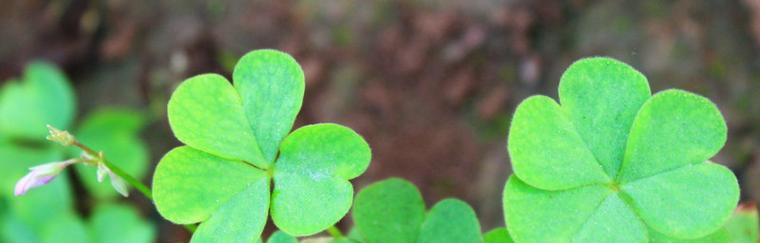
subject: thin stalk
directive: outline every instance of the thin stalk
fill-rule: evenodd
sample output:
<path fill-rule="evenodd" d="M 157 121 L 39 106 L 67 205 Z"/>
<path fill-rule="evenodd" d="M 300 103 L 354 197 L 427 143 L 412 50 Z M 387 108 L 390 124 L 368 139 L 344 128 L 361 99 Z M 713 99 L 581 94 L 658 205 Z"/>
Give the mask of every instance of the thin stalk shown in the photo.
<path fill-rule="evenodd" d="M 104 158 L 100 158 L 100 153 L 96 151 L 88 146 L 83 144 L 78 141 L 75 141 L 71 144 L 81 149 L 85 152 L 92 157 L 99 158 L 104 165 L 110 170 L 117 175 L 122 178 L 128 183 L 136 189 L 143 195 L 150 200 L 153 201 L 152 193 L 150 188 L 144 184 L 115 165 L 109 162 Z M 193 224 L 187 224 L 182 226 L 191 233 L 192 233 L 196 230 L 197 226 Z"/>
<path fill-rule="evenodd" d="M 341 230 L 336 227 L 333 225 L 334 226 L 330 226 L 326 231 L 335 239 L 338 239 L 345 238 L 345 237 Z"/>

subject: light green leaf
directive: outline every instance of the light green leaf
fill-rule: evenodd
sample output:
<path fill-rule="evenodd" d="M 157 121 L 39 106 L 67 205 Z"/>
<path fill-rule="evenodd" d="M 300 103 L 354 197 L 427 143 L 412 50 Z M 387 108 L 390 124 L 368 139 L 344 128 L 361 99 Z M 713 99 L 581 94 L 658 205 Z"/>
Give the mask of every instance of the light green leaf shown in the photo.
<path fill-rule="evenodd" d="M 708 99 L 684 91 L 672 90 L 661 92 L 651 96 L 645 77 L 627 65 L 608 58 L 590 58 L 576 62 L 564 73 L 560 86 L 561 107 L 549 98 L 532 96 L 518 106 L 510 129 L 508 149 L 511 157 L 515 174 L 506 185 L 504 199 L 505 217 L 512 237 L 519 242 L 649 242 L 659 239 L 647 234 L 656 231 L 668 238 L 699 238 L 715 232 L 725 221 L 738 200 L 738 187 L 735 176 L 725 167 L 705 161 L 717 153 L 726 140 L 726 125 L 718 109 Z M 603 167 L 603 172 L 593 166 L 594 162 Z M 607 180 L 599 179 L 603 173 Z"/>
<path fill-rule="evenodd" d="M 40 243 L 87 243 L 92 241 L 86 226 L 84 222 L 77 216 L 73 214 L 66 213 L 46 219 L 45 224 L 40 233 Z"/>
<path fill-rule="evenodd" d="M 666 236 L 654 230 L 650 230 L 650 235 L 652 235 L 655 240 L 652 242 L 661 243 L 721 243 L 725 242 L 738 243 L 756 243 L 760 238 L 758 238 L 758 218 L 756 208 L 745 208 L 744 206 L 740 206 L 725 225 L 715 232 L 701 238 L 695 239 L 679 239 Z"/>
<path fill-rule="evenodd" d="M 349 181 L 364 172 L 369 164 L 371 156 L 370 148 L 363 138 L 349 128 L 334 124 L 318 124 L 303 127 L 293 132 L 282 142 L 279 160 L 275 163 L 274 174 L 274 189 L 272 197 L 271 213 L 273 221 L 279 229 L 291 235 L 298 236 L 314 234 L 327 228 L 341 219 L 349 210 L 352 202 L 353 188 Z"/>
<path fill-rule="evenodd" d="M 305 86 L 304 74 L 299 64 L 288 54 L 274 50 L 257 50 L 248 53 L 241 58 L 235 66 L 233 73 L 233 79 L 235 87 L 241 96 L 246 116 L 261 149 L 263 155 L 267 161 L 274 161 L 281 141 L 291 129 L 302 104 Z"/>
<path fill-rule="evenodd" d="M 350 183 L 343 179 L 321 175 L 316 178 L 306 177 L 302 175 L 283 173 L 274 177 L 275 188 L 272 195 L 271 214 L 273 221 L 278 228 L 289 234 L 296 236 L 303 236 L 315 234 L 338 222 L 348 211 L 351 205 L 351 199 L 353 191 Z"/>
<path fill-rule="evenodd" d="M 515 175 L 532 186 L 548 190 L 559 190 L 597 183 L 605 183 L 610 181 L 603 168 L 596 160 L 581 138 L 575 130 L 574 126 L 554 100 L 544 96 L 532 96 L 521 103 L 516 109 L 510 130 L 508 141 L 508 149 Z"/>
<path fill-rule="evenodd" d="M 420 234 L 417 242 L 422 243 L 454 242 L 461 243 L 478 243 L 482 242 L 481 231 L 477 217 L 473 209 L 466 203 L 457 199 L 444 199 L 436 204 L 432 207 L 420 229 Z"/>
<path fill-rule="evenodd" d="M 267 243 L 298 243 L 298 241 L 295 237 L 288 235 L 288 234 L 281 231 L 276 231 L 271 235 L 267 241 Z"/>
<path fill-rule="evenodd" d="M 556 243 L 569 242 L 576 236 L 583 226 L 595 213 L 608 196 L 613 192 L 606 187 L 593 185 L 560 191 L 547 191 L 531 187 L 513 175 L 508 179 L 504 193 L 504 205 L 506 224 L 508 225 L 511 237 L 517 242 L 532 242 L 536 243 L 549 242 Z"/>
<path fill-rule="evenodd" d="M 43 139 L 47 133 L 45 125 L 49 124 L 59 128 L 65 129 L 69 127 L 74 117 L 76 107 L 74 93 L 66 77 L 61 71 L 51 64 L 43 62 L 32 62 L 26 68 L 22 82 L 10 81 L 0 91 L 0 133 L 10 136 L 28 139 Z"/>
<path fill-rule="evenodd" d="M 514 242 L 510 236 L 509 233 L 505 227 L 498 227 L 500 228 L 496 228 L 489 231 L 483 235 L 483 243 L 514 243 Z"/>
<path fill-rule="evenodd" d="M 168 117 L 172 130 L 177 138 L 185 144 L 199 150 L 229 159 L 242 160 L 262 168 L 267 168 L 271 167 L 271 162 L 264 159 L 245 115 L 241 99 L 234 87 L 223 77 L 215 74 L 205 74 L 193 77 L 185 81 L 174 91 L 168 104 Z"/>
<path fill-rule="evenodd" d="M 268 179 L 261 179 L 255 181 L 248 185 L 244 191 L 238 193 L 223 204 L 216 211 L 208 220 L 204 221 L 193 235 L 191 242 L 198 243 L 211 242 L 236 242 L 247 243 L 260 237 L 267 220 L 267 211 L 269 204 L 269 183 Z"/>
<path fill-rule="evenodd" d="M 637 211 L 642 220 L 650 227 L 657 231 L 673 237 L 686 239 L 702 237 L 720 228 L 729 218 L 739 199 L 739 189 L 737 181 L 732 172 L 723 166 L 709 162 L 704 162 L 700 164 L 690 164 L 679 168 L 622 185 L 622 192 L 630 196 L 632 205 Z"/>
<path fill-rule="evenodd" d="M 155 242 L 156 232 L 153 225 L 145 221 L 134 208 L 128 206 L 115 204 L 105 204 L 96 207 L 91 217 L 89 225 L 93 241 L 103 243 L 148 243 Z"/>
<path fill-rule="evenodd" d="M 572 64 L 563 74 L 559 86 L 559 96 L 563 109 L 573 123 L 576 130 L 591 151 L 610 177 L 614 178 L 618 172 L 623 156 L 628 135 L 635 116 L 642 105 L 650 96 L 650 90 L 646 77 L 627 64 L 612 59 L 599 57 L 582 59 Z"/>
<path fill-rule="evenodd" d="M 694 239 L 682 239 L 670 237 L 651 229 L 649 231 L 650 238 L 650 242 L 657 243 L 730 243 L 737 243 L 737 242 L 732 241 L 728 233 L 725 229 L 722 228 L 717 231 L 706 236 L 700 238 Z"/>
<path fill-rule="evenodd" d="M 417 240 L 419 233 L 419 229 L 425 218 L 425 204 L 421 194 L 415 186 L 409 182 L 398 178 L 391 178 L 370 185 L 360 191 L 356 197 L 353 210 L 353 217 L 356 228 L 368 243 L 411 243 Z"/>
<path fill-rule="evenodd" d="M 111 109 L 100 110 L 88 116 L 77 131 L 76 138 L 96 150 L 104 152 L 107 160 L 135 178 L 141 178 L 145 175 L 148 165 L 148 148 L 138 137 L 138 132 L 144 125 L 144 120 L 139 112 L 125 109 Z M 76 170 L 80 173 L 80 178 L 84 184 L 96 198 L 107 199 L 118 195 L 109 183 L 101 183 L 97 181 L 96 167 L 77 166 Z M 76 148 L 73 156 L 78 156 L 83 152 Z"/>
<path fill-rule="evenodd" d="M 356 226 L 356 225 L 349 230 L 349 231 L 346 238 L 350 239 L 357 242 L 361 242 L 365 241 L 363 236 L 361 234 Z M 355 219 L 353 220 L 355 221 Z M 353 223 L 355 224 L 357 223 Z"/>
<path fill-rule="evenodd" d="M 19 219 L 8 213 L 4 213 L 0 215 L 0 242 L 27 243 L 35 243 L 39 242 L 39 233 L 36 233 L 32 227 L 24 223 Z"/>
<path fill-rule="evenodd" d="M 753 205 L 749 206 L 745 205 L 741 205 L 735 212 L 733 216 L 729 220 L 724 227 L 733 240 L 733 243 L 756 243 L 760 237 L 759 231 L 760 227 L 758 220 L 758 213 L 757 208 Z"/>
<path fill-rule="evenodd" d="M 573 242 L 648 242 L 647 228 L 638 218 L 631 208 L 616 194 L 612 194 L 606 198 L 586 221 L 573 238 Z"/>
<path fill-rule="evenodd" d="M 632 126 L 619 180 L 625 182 L 645 177 L 691 164 L 701 163 L 709 159 L 717 153 L 726 141 L 727 128 L 724 120 L 717 107 L 706 98 L 682 90 L 667 90 L 656 94 L 643 105 Z"/>
<path fill-rule="evenodd" d="M 220 210 L 229 210 L 224 205 L 229 202 L 239 203 L 232 199 L 241 193 L 251 193 L 246 189 L 263 185 L 259 182 L 268 180 L 266 173 L 248 164 L 237 161 L 223 159 L 189 147 L 184 146 L 173 149 L 162 158 L 156 169 L 153 180 L 153 198 L 159 213 L 165 218 L 177 224 L 187 224 L 200 222 L 206 220 Z M 250 201 L 250 210 L 256 210 L 255 206 L 261 202 Z"/>

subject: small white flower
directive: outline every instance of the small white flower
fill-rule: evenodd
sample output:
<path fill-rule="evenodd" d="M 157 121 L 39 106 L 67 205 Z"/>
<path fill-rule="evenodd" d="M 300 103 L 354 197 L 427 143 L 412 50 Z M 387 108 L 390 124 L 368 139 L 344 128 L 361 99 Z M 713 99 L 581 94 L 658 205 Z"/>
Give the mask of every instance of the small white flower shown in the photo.
<path fill-rule="evenodd" d="M 18 196 L 25 194 L 30 189 L 44 185 L 50 182 L 58 175 L 68 166 L 75 163 L 80 161 L 76 159 L 71 159 L 65 161 L 48 163 L 36 166 L 30 168 L 30 172 L 17 182 L 15 189 L 15 195 Z"/>
<path fill-rule="evenodd" d="M 127 186 L 124 180 L 120 177 L 111 171 L 105 164 L 106 163 L 99 162 L 97 166 L 97 178 L 98 182 L 102 182 L 107 174 L 110 178 L 111 184 L 114 189 L 120 194 L 125 197 L 129 195 Z"/>

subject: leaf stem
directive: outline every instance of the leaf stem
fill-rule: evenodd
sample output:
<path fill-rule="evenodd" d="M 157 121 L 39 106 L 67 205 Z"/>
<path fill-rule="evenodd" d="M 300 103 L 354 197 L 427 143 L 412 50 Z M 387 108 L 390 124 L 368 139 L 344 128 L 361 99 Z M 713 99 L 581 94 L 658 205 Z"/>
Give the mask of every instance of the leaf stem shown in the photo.
<path fill-rule="evenodd" d="M 339 229 L 333 225 L 334 226 L 331 226 L 326 230 L 333 238 L 338 239 L 345 238 L 345 237 L 341 230 Z"/>
<path fill-rule="evenodd" d="M 128 183 L 136 189 L 149 200 L 153 201 L 152 193 L 150 188 L 144 184 L 134 177 L 130 175 L 115 165 L 109 162 L 104 158 L 101 157 L 99 152 L 97 152 L 93 149 L 88 146 L 81 143 L 77 140 L 76 140 L 71 144 L 81 149 L 86 153 L 91 156 L 97 158 L 99 157 L 102 163 L 115 174 L 122 178 Z M 196 225 L 191 224 L 187 224 L 182 226 L 192 234 L 196 229 Z"/>

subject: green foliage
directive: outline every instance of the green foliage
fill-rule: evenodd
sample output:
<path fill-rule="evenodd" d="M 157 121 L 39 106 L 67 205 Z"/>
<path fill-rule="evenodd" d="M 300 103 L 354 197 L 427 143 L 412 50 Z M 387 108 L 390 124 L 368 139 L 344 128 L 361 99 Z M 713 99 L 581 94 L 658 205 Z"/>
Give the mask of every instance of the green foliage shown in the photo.
<path fill-rule="evenodd" d="M 483 235 L 483 242 L 486 243 L 513 243 L 513 241 L 509 234 L 509 233 L 505 227 L 499 227 L 501 228 L 496 228 L 491 230 L 487 232 Z"/>
<path fill-rule="evenodd" d="M 128 242 L 151 242 L 156 237 L 152 227 L 139 217 L 135 210 L 122 206 L 107 206 L 97 209 L 89 221 L 81 218 L 75 210 L 68 175 L 63 174 L 55 178 L 50 184 L 33 190 L 21 197 L 13 197 L 13 189 L 15 182 L 28 172 L 28 168 L 39 164 L 63 159 L 67 152 L 79 155 L 79 151 L 66 151 L 62 148 L 45 140 L 47 132 L 45 125 L 50 124 L 63 129 L 70 128 L 75 115 L 75 99 L 73 91 L 63 73 L 51 64 L 36 62 L 28 65 L 22 82 L 8 82 L 0 91 L 0 189 L 0 201 L 8 201 L 5 210 L 0 210 L 0 242 L 116 242 L 121 239 L 107 239 L 98 236 L 105 230 L 116 231 Z M 147 152 L 142 142 L 135 136 L 144 122 L 132 111 L 108 109 L 91 115 L 78 130 L 82 141 L 97 143 L 95 147 L 106 152 L 109 158 L 113 155 L 114 163 L 124 167 L 132 175 L 144 175 L 147 165 Z M 81 179 L 91 194 L 99 198 L 107 198 L 115 195 L 109 185 L 98 184 L 95 179 L 94 168 L 81 168 Z"/>
<path fill-rule="evenodd" d="M 290 131 L 301 107 L 305 88 L 305 79 L 303 71 L 294 58 L 275 51 L 253 51 L 243 56 L 234 68 L 233 75 L 234 84 L 240 95 L 248 122 L 266 160 L 273 162 L 277 153 L 280 143 Z"/>
<path fill-rule="evenodd" d="M 126 243 L 153 242 L 156 234 L 155 227 L 142 219 L 134 208 L 122 205 L 114 204 L 101 204 L 95 208 L 89 222 L 90 232 L 93 242 Z"/>
<path fill-rule="evenodd" d="M 504 212 L 510 235 L 518 242 L 668 242 L 664 239 L 691 239 L 709 236 L 722 240 L 719 230 L 729 217 L 738 200 L 739 190 L 736 178 L 730 170 L 708 160 L 718 152 L 726 140 L 726 125 L 718 109 L 706 98 L 682 90 L 666 90 L 651 96 L 646 78 L 630 66 L 608 58 L 587 58 L 572 64 L 561 78 L 559 90 L 560 104 L 545 96 L 534 96 L 525 100 L 517 107 L 510 130 L 507 146 L 515 174 L 509 178 L 504 191 Z"/>
<path fill-rule="evenodd" d="M 760 237 L 759 231 L 760 229 L 760 225 L 758 221 L 758 213 L 756 205 L 741 205 L 724 227 L 731 238 L 733 243 L 756 243 Z"/>
<path fill-rule="evenodd" d="M 753 205 L 740 205 L 733 215 L 724 226 L 717 231 L 702 238 L 686 240 L 670 238 L 659 234 L 653 234 L 657 242 L 674 243 L 721 243 L 725 242 L 738 243 L 755 243 L 759 241 L 758 231 L 760 227 L 758 220 L 757 208 Z"/>
<path fill-rule="evenodd" d="M 23 80 L 7 82 L 0 91 L 0 134 L 26 139 L 35 139 L 44 138 L 47 133 L 45 126 L 49 124 L 59 128 L 68 128 L 71 124 L 75 114 L 76 107 L 74 94 L 64 74 L 53 65 L 43 62 L 34 62 L 29 64 L 25 70 Z"/>
<path fill-rule="evenodd" d="M 170 221 L 181 224 L 201 223 L 191 242 L 249 242 L 259 237 L 270 213 L 276 227 L 288 234 L 298 236 L 315 234 L 338 222 L 350 210 L 354 189 L 349 181 L 363 173 L 369 165 L 371 154 L 368 144 L 350 128 L 334 124 L 320 124 L 301 127 L 289 134 L 301 105 L 304 89 L 303 71 L 293 58 L 282 52 L 270 50 L 248 52 L 236 65 L 233 74 L 234 87 L 222 75 L 204 74 L 187 79 L 175 90 L 168 104 L 169 122 L 176 137 L 186 145 L 168 152 L 159 163 L 153 178 L 154 197 L 159 213 Z"/>
<path fill-rule="evenodd" d="M 473 209 L 464 202 L 456 199 L 444 199 L 433 206 L 429 212 L 425 213 L 425 205 L 420 193 L 414 185 L 407 181 L 395 177 L 371 184 L 358 193 L 353 211 L 353 217 L 359 237 L 359 241 L 371 243 L 376 242 L 400 243 L 407 242 L 482 242 L 480 225 Z"/>
<path fill-rule="evenodd" d="M 418 237 L 421 226 L 425 219 L 425 203 L 418 189 L 411 183 L 401 179 L 393 178 L 371 184 L 360 191 L 357 195 L 352 215 L 356 228 L 368 243 L 381 242 L 415 242 Z"/>
<path fill-rule="evenodd" d="M 288 235 L 288 234 L 281 231 L 276 231 L 271 235 L 267 241 L 267 243 L 298 243 L 298 241 L 295 237 Z"/>
<path fill-rule="evenodd" d="M 90 220 L 85 221 L 71 211 L 60 211 L 42 218 L 31 219 L 37 224 L 29 224 L 24 214 L 10 214 L 4 215 L 0 224 L 0 240 L 11 242 L 40 243 L 123 243 L 146 243 L 153 242 L 156 233 L 153 227 L 142 219 L 133 208 L 121 205 L 106 205 L 97 207 Z M 47 200 L 51 200 L 45 195 Z"/>
<path fill-rule="evenodd" d="M 139 131 L 144 127 L 145 122 L 141 114 L 135 110 L 107 108 L 90 114 L 83 122 L 75 134 L 78 140 L 86 144 L 90 144 L 93 149 L 104 152 L 107 159 L 127 173 L 137 178 L 145 177 L 149 161 L 148 149 L 144 142 L 138 138 Z M 80 175 L 81 180 L 94 197 L 101 199 L 108 199 L 118 196 L 117 192 L 107 183 L 97 182 L 96 168 L 80 166 L 76 168 Z M 78 156 L 82 151 L 77 148 L 71 156 Z"/>

